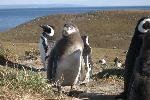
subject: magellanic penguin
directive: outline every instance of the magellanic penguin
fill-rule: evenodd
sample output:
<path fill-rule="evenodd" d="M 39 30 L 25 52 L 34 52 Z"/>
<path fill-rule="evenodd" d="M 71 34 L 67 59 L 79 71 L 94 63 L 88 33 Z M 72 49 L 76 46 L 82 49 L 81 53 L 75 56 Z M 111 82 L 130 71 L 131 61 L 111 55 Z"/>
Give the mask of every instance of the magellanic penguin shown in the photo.
<path fill-rule="evenodd" d="M 141 48 L 140 54 L 137 58 L 135 64 L 133 74 L 132 81 L 130 81 L 130 89 L 128 97 L 128 100 L 150 100 L 150 18 L 148 19 L 147 19 L 143 26 L 144 29 L 147 29 L 143 31 L 145 31 L 146 32 L 144 36 L 143 43 L 143 44 Z"/>
<path fill-rule="evenodd" d="M 114 60 L 115 65 L 114 63 L 115 68 L 116 67 L 120 67 L 118 68 L 122 67 L 121 59 L 120 61 L 118 57 L 117 56 Z"/>
<path fill-rule="evenodd" d="M 54 44 L 54 42 L 53 41 L 49 42 L 49 40 L 53 38 L 54 34 L 54 26 L 48 25 L 40 25 L 40 26 L 43 30 L 43 31 L 40 35 L 39 49 L 40 53 L 41 60 L 43 64 L 45 71 L 47 68 L 46 61 L 48 57 L 48 54 L 51 50 Z"/>
<path fill-rule="evenodd" d="M 72 88 L 72 86 L 78 83 L 80 79 L 81 72 L 83 61 L 83 57 L 82 57 L 84 45 L 80 35 L 79 30 L 75 25 L 71 23 L 68 23 L 64 25 L 62 33 L 62 38 L 56 42 L 56 43 L 50 54 L 49 60 L 48 61 L 47 78 L 54 81 L 58 87 L 63 86 L 71 86 L 71 90 Z M 58 91 L 60 91 L 60 88 L 58 88 Z"/>
<path fill-rule="evenodd" d="M 89 37 L 87 36 L 81 36 L 82 39 L 84 44 L 83 55 L 84 62 L 85 64 L 86 74 L 85 79 L 83 83 L 85 83 L 89 82 L 91 77 L 92 77 L 92 71 L 93 63 L 91 55 L 92 55 L 92 49 L 89 43 Z"/>
<path fill-rule="evenodd" d="M 146 25 L 149 25 L 150 19 L 149 17 L 145 17 L 141 18 L 138 22 L 136 26 L 135 31 L 130 44 L 126 57 L 125 64 L 125 74 L 124 78 L 125 76 L 124 81 L 124 92 L 122 93 L 120 97 L 122 97 L 126 99 L 129 92 L 129 88 L 130 80 L 132 80 L 131 77 L 133 75 L 133 71 L 135 63 L 137 57 L 139 56 L 141 47 L 142 47 L 144 34 L 148 32 L 149 28 L 148 30 L 149 27 Z"/>

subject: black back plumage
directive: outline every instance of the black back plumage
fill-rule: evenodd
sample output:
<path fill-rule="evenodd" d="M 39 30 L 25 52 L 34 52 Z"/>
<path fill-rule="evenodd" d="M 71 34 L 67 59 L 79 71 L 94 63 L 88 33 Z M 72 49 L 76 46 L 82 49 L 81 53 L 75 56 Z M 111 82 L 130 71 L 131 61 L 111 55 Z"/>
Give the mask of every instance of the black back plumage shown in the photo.
<path fill-rule="evenodd" d="M 51 28 L 50 28 L 51 26 L 54 30 L 55 28 L 55 27 L 51 25 L 40 25 L 40 26 L 43 30 L 44 32 L 51 33 Z"/>
<path fill-rule="evenodd" d="M 131 76 L 132 76 L 135 64 L 136 58 L 139 56 L 140 52 L 143 42 L 143 38 L 145 33 L 140 32 L 138 28 L 140 23 L 144 20 L 150 18 L 148 17 L 144 17 L 140 19 L 137 24 L 135 30 L 134 34 L 132 38 L 131 43 L 129 47 L 128 52 L 126 56 L 125 65 L 125 78 L 124 82 L 125 80 L 124 86 L 124 90 L 126 96 L 128 92 L 128 91 L 131 78 Z M 150 26 L 149 25 L 148 23 L 150 22 L 145 22 L 147 23 L 144 23 L 142 27 L 146 29 Z"/>
<path fill-rule="evenodd" d="M 150 82 L 150 30 L 146 33 L 145 34 L 143 39 L 143 43 L 141 49 L 140 54 L 137 58 L 135 63 L 133 76 L 134 76 L 132 80 L 130 82 L 130 88 L 131 88 L 129 92 L 128 100 L 150 100 L 150 84 L 149 86 Z"/>

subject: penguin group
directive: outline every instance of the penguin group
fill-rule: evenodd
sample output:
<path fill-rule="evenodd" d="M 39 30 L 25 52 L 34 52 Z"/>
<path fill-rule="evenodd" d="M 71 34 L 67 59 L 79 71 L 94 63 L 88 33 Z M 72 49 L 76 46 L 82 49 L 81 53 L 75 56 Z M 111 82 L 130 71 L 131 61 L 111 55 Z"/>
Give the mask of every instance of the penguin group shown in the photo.
<path fill-rule="evenodd" d="M 72 23 L 67 23 L 63 25 L 62 36 L 53 46 L 48 46 L 52 43 L 50 41 L 48 44 L 48 38 L 53 38 L 54 34 L 54 27 L 50 25 L 42 25 L 43 33 L 41 33 L 39 46 L 40 48 L 40 53 L 41 59 L 45 68 L 47 71 L 47 79 L 55 83 L 58 89 L 58 91 L 61 91 L 61 86 L 71 86 L 71 90 L 72 90 L 74 85 L 79 84 L 90 82 L 89 81 L 92 75 L 92 67 L 93 65 L 91 55 L 92 50 L 89 44 L 88 37 L 89 36 L 81 36 L 79 30 L 77 26 Z"/>
<path fill-rule="evenodd" d="M 47 70 L 47 79 L 52 81 L 55 82 L 58 87 L 58 90 L 61 90 L 61 86 L 71 86 L 71 90 L 72 89 L 74 85 L 89 82 L 90 78 L 92 75 L 92 68 L 93 64 L 91 56 L 92 49 L 91 48 L 88 41 L 88 36 L 81 36 L 81 35 L 77 26 L 71 23 L 66 23 L 68 24 L 64 24 L 62 32 L 62 37 L 57 41 L 53 47 L 48 47 L 49 44 L 45 41 L 47 41 L 47 37 L 52 37 L 54 34 L 54 28 L 49 25 L 43 26 L 42 27 L 44 32 L 41 34 L 40 45 L 41 50 L 40 51 L 41 57 L 43 64 Z M 150 100 L 150 68 L 150 17 L 142 17 L 138 22 L 135 28 L 135 31 L 130 44 L 126 57 L 125 64 L 124 85 L 124 92 L 119 96 L 115 99 L 121 98 L 124 100 Z M 118 59 L 117 57 L 115 61 L 117 65 L 118 63 Z"/>

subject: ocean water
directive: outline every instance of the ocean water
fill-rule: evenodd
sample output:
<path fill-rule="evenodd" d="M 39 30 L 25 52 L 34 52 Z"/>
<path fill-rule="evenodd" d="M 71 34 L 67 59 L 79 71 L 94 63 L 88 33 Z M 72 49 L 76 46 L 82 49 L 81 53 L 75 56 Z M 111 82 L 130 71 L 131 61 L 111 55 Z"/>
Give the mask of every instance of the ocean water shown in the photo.
<path fill-rule="evenodd" d="M 68 7 L 60 8 L 18 8 L 14 9 L 16 8 L 10 9 L 11 8 L 0 9 L 0 32 L 9 30 L 10 29 L 16 27 L 16 26 L 24 23 L 31 20 L 41 16 L 45 16 L 55 14 L 71 13 L 75 14 L 76 13 L 82 13 L 94 11 L 101 10 L 120 10 L 118 9 L 123 10 L 123 9 L 132 10 L 150 10 L 150 6 L 138 6 L 130 7 L 132 6 L 128 7 L 127 6 L 125 7 L 74 7 L 70 8 L 72 7 L 66 8 Z"/>

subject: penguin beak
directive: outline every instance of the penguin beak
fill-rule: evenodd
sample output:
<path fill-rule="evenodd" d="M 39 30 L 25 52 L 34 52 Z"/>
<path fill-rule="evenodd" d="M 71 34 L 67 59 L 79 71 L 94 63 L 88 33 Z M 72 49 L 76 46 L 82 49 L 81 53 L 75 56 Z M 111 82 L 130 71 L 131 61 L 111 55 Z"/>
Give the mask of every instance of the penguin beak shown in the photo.
<path fill-rule="evenodd" d="M 68 27 L 67 23 L 66 25 L 65 23 L 64 27 Z"/>

